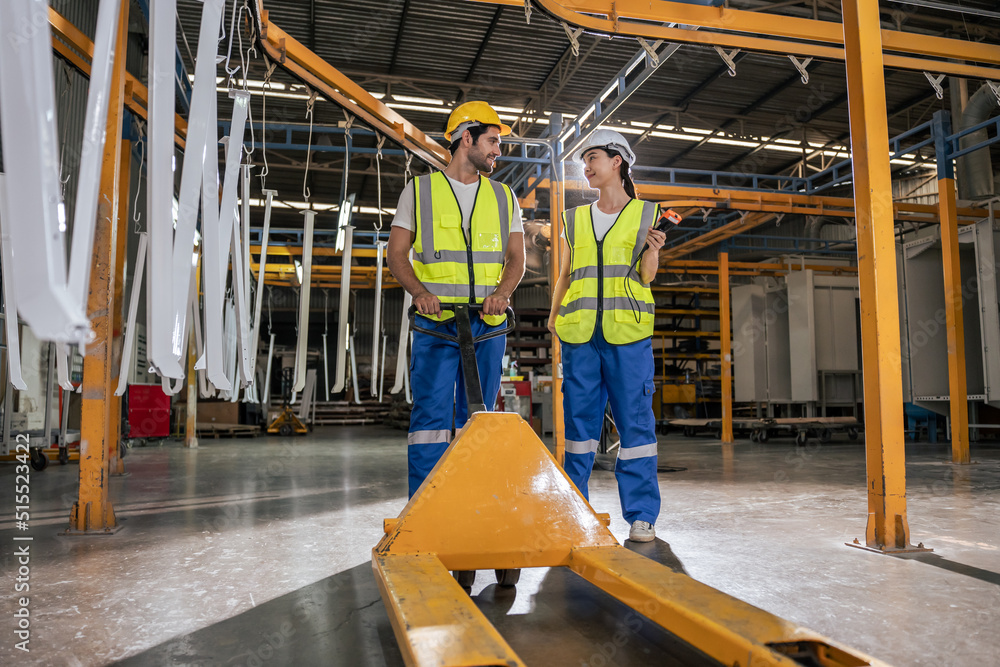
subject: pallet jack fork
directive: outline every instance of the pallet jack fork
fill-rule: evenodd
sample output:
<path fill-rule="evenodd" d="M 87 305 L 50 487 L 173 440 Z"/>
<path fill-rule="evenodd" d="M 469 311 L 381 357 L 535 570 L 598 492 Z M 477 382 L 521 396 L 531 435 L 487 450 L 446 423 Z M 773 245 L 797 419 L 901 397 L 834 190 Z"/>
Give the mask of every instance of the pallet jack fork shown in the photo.
<path fill-rule="evenodd" d="M 818 665 L 822 667 L 881 666 L 885 664 L 741 601 L 622 547 L 608 529 L 610 516 L 596 514 L 528 424 L 518 414 L 481 411 L 473 415 L 397 518 L 384 520 L 385 535 L 373 550 L 372 564 L 379 589 L 406 664 L 435 667 L 485 665 L 521 666 L 525 664 L 484 616 L 449 571 L 564 566 L 721 663 L 741 667 Z M 460 337 L 468 322 L 468 308 L 456 305 Z"/>

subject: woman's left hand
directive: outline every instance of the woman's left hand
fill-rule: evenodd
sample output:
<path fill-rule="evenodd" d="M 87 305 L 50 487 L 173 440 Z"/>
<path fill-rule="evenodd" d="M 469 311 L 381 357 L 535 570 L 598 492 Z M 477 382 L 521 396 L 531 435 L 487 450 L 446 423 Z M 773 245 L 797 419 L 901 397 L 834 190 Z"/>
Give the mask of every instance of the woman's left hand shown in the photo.
<path fill-rule="evenodd" d="M 657 254 L 666 242 L 666 236 L 665 232 L 659 231 L 651 227 L 648 231 L 646 239 L 646 242 L 649 246 L 649 250 Z"/>

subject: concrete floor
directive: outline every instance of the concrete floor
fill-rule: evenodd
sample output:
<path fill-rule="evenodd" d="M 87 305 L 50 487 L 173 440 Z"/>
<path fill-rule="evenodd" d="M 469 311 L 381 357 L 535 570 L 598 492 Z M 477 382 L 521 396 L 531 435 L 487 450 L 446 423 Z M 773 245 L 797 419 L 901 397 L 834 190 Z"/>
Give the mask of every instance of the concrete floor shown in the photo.
<path fill-rule="evenodd" d="M 398 665 L 403 664 L 370 569 L 370 551 L 381 535 L 382 518 L 397 516 L 405 501 L 405 435 L 398 431 L 370 428 L 325 428 L 300 439 L 207 440 L 195 451 L 173 443 L 130 450 L 126 460 L 128 476 L 111 480 L 111 493 L 123 530 L 108 537 L 60 537 L 79 484 L 77 466 L 55 464 L 31 477 L 31 528 L 27 533 L 14 530 L 14 465 L 1 464 L 0 531 L 2 573 L 0 665 Z M 947 445 L 908 444 L 908 489 L 911 538 L 935 549 L 932 554 L 897 559 L 848 548 L 844 543 L 864 536 L 866 509 L 863 446 L 843 440 L 797 448 L 789 440 L 724 446 L 714 440 L 661 435 L 660 462 L 687 470 L 660 475 L 663 503 L 656 543 L 644 546 L 648 555 L 728 593 L 896 665 L 996 665 L 1000 659 L 1000 446 L 973 444 L 974 466 L 953 467 Z M 712 663 L 647 621 L 637 625 L 631 611 L 566 571 L 526 570 L 515 592 L 499 589 L 481 572 L 473 592 L 476 602 L 529 665 L 683 665 Z M 14 649 L 15 535 L 32 535 L 30 569 L 31 653 Z M 627 536 L 612 473 L 595 471 L 590 488 L 595 509 L 613 513 L 612 531 L 622 540 Z"/>

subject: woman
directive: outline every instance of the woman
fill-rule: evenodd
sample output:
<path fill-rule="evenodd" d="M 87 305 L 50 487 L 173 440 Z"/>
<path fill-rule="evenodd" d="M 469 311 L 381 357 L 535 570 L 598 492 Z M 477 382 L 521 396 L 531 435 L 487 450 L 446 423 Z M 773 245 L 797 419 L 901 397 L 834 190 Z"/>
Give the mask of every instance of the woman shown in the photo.
<path fill-rule="evenodd" d="M 660 502 L 657 474 L 657 443 L 652 405 L 654 369 L 651 341 L 654 317 L 654 301 L 649 286 L 658 268 L 658 254 L 666 235 L 653 227 L 659 216 L 658 204 L 638 201 L 629 171 L 636 157 L 620 133 L 604 129 L 596 131 L 574 158 L 581 159 L 589 186 L 599 191 L 598 202 L 566 211 L 563 217 L 566 243 L 562 245 L 561 274 L 554 289 L 548 329 L 562 341 L 563 381 L 566 445 L 565 471 L 588 500 L 588 482 L 600 438 L 606 404 L 609 400 L 621 441 L 615 470 L 623 514 L 630 527 L 629 539 L 639 542 L 653 541 Z"/>

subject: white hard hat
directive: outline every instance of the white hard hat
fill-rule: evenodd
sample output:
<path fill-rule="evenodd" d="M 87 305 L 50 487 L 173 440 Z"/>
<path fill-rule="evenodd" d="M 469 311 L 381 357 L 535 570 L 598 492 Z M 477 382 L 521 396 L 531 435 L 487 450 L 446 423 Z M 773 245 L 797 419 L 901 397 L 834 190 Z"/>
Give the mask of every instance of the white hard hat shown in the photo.
<path fill-rule="evenodd" d="M 575 152 L 572 157 L 573 161 L 578 161 L 582 159 L 583 154 L 587 151 L 594 148 L 602 148 L 618 152 L 630 167 L 635 164 L 636 158 L 627 141 L 622 134 L 616 131 L 602 128 L 593 132 L 580 149 Z"/>

